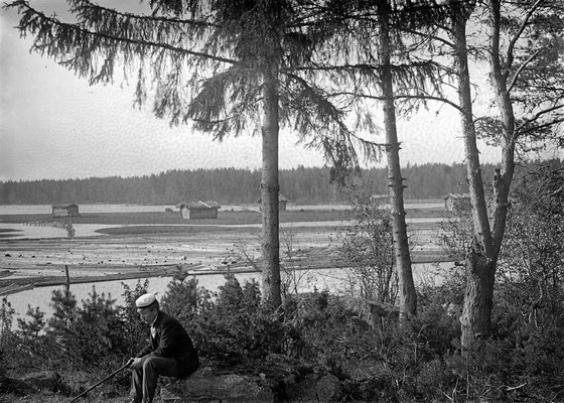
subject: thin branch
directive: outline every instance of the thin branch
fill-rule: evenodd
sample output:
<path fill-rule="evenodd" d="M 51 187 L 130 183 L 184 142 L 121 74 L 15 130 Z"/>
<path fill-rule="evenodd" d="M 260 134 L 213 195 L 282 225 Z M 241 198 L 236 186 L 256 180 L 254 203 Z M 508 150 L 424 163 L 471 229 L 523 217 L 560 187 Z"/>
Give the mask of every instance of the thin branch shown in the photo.
<path fill-rule="evenodd" d="M 508 46 L 506 57 L 507 63 L 506 69 L 510 69 L 514 59 L 513 52 L 516 43 L 525 29 L 527 25 L 529 20 L 538 7 L 544 0 L 537 0 L 533 5 L 527 14 L 515 36 L 512 38 Z"/>
<path fill-rule="evenodd" d="M 461 107 L 455 103 L 445 98 L 436 96 L 426 95 L 394 95 L 394 99 L 399 99 L 397 100 L 406 99 L 404 100 L 415 99 L 430 100 L 435 101 L 442 102 L 454 108 L 459 112 L 463 112 Z M 368 94 L 352 92 L 336 92 L 328 94 L 328 97 L 333 97 L 346 95 L 363 98 L 377 100 L 381 101 L 386 99 L 385 97 Z"/>
<path fill-rule="evenodd" d="M 544 109 L 538 112 L 532 117 L 530 119 L 526 119 L 526 121 L 522 125 L 518 126 L 521 127 L 526 124 L 532 122 L 536 120 L 543 115 L 557 110 L 563 108 L 564 108 L 564 104 L 560 105 L 555 105 L 549 108 Z"/>
<path fill-rule="evenodd" d="M 508 87 L 507 92 L 510 93 L 512 89 L 515 85 L 518 77 L 519 75 L 530 62 L 540 54 L 540 50 L 538 50 L 535 52 L 524 61 L 519 67 L 514 74 Z"/>
<path fill-rule="evenodd" d="M 525 126 L 530 123 L 535 121 L 541 117 L 543 115 L 556 111 L 556 110 L 564 108 L 564 104 L 560 105 L 556 105 L 554 106 L 540 111 L 530 118 L 525 120 L 517 129 L 519 131 Z M 528 128 L 527 131 L 531 131 Z"/>
<path fill-rule="evenodd" d="M 535 126 L 530 127 L 521 131 L 520 130 L 516 130 L 520 136 L 549 127 L 560 123 L 564 122 L 564 118 L 560 118 L 562 119 L 557 119 L 546 123 L 541 125 Z"/>
<path fill-rule="evenodd" d="M 398 28 L 399 31 L 411 34 L 420 36 L 424 38 L 430 38 L 437 41 L 442 43 L 452 48 L 454 48 L 454 44 L 451 42 L 445 39 L 435 35 L 430 35 L 414 30 L 407 28 L 399 27 L 401 28 Z M 446 30 L 447 27 L 443 27 L 445 28 L 441 28 Z"/>

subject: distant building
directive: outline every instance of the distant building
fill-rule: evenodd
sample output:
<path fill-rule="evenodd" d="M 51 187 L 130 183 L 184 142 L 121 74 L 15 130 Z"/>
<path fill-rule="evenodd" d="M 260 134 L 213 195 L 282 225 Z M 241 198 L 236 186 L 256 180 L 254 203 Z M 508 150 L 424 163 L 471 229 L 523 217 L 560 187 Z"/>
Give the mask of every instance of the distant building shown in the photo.
<path fill-rule="evenodd" d="M 53 217 L 75 217 L 79 216 L 79 209 L 77 204 L 70 204 L 66 205 L 59 204 L 55 205 L 52 205 L 52 213 Z"/>
<path fill-rule="evenodd" d="M 181 217 L 184 219 L 216 219 L 218 216 L 218 210 L 220 206 L 217 202 L 211 201 L 196 201 L 198 202 L 181 203 L 178 205 Z"/>
<path fill-rule="evenodd" d="M 468 194 L 450 193 L 444 198 L 445 202 L 445 210 L 453 212 L 461 212 L 470 210 L 471 206 L 470 195 Z"/>
<path fill-rule="evenodd" d="M 279 211 L 286 211 L 287 207 L 287 204 L 289 201 L 283 194 L 279 193 Z M 259 209 L 263 208 L 262 207 L 262 201 L 260 197 L 259 200 L 257 202 L 259 205 Z"/>

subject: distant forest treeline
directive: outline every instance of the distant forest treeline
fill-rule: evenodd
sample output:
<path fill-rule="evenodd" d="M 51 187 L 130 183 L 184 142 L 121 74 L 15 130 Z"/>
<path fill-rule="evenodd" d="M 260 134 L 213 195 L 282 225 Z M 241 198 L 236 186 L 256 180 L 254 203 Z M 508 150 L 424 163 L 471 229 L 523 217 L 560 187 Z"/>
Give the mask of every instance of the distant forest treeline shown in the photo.
<path fill-rule="evenodd" d="M 17 181 L 0 182 L 0 204 L 101 203 L 156 204 L 176 204 L 183 201 L 213 200 L 223 204 L 239 204 L 256 203 L 260 196 L 260 171 L 230 168 L 220 169 L 173 170 L 163 173 L 139 177 L 115 177 L 57 180 Z M 466 169 L 463 164 L 425 164 L 408 166 L 403 169 L 406 187 L 405 197 L 409 199 L 420 199 L 441 198 L 450 192 L 467 193 Z M 330 183 L 330 168 L 299 168 L 280 171 L 280 191 L 293 203 L 324 203 L 343 202 L 347 200 L 347 192 Z M 387 194 L 387 171 L 384 167 L 361 171 L 360 177 L 355 179 L 358 186 L 373 194 Z M 483 172 L 486 183 L 490 183 L 495 165 L 483 165 Z"/>

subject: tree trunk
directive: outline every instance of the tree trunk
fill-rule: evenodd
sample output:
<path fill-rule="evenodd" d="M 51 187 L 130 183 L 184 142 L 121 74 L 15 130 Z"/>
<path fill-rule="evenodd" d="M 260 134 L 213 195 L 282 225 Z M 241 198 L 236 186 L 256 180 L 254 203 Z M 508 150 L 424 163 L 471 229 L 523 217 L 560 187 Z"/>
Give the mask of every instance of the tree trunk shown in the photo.
<path fill-rule="evenodd" d="M 262 278 L 262 292 L 264 305 L 273 310 L 277 309 L 281 304 L 280 275 L 279 248 L 279 200 L 278 157 L 279 116 L 278 107 L 278 80 L 276 67 L 266 70 L 264 76 L 263 99 L 264 105 L 264 118 L 262 128 L 262 165 L 261 188 L 262 226 L 262 255 L 263 259 Z"/>
<path fill-rule="evenodd" d="M 457 72 L 459 77 L 458 94 L 461 111 L 462 127 L 464 138 L 467 173 L 471 203 L 473 240 L 471 249 L 467 253 L 465 265 L 467 282 L 462 315 L 460 319 L 461 325 L 461 344 L 463 351 L 469 351 L 477 337 L 487 335 L 490 331 L 490 322 L 493 299 L 493 292 L 497 254 L 493 252 L 491 233 L 480 165 L 473 117 L 471 91 L 467 55 L 466 30 L 466 21 L 469 16 L 460 13 L 453 16 L 453 34 Z"/>
<path fill-rule="evenodd" d="M 467 254 L 465 263 L 466 277 L 466 286 L 462 314 L 460 318 L 461 326 L 461 342 L 462 350 L 465 354 L 470 351 L 476 340 L 489 334 L 491 325 L 491 314 L 493 306 L 493 296 L 496 262 L 488 258 L 478 251 L 475 251 L 473 247 Z"/>
<path fill-rule="evenodd" d="M 401 171 L 399 154 L 400 146 L 398 141 L 395 111 L 393 86 L 390 62 L 390 50 L 387 6 L 380 3 L 379 12 L 381 17 L 380 24 L 379 50 L 382 65 L 381 74 L 381 84 L 384 100 L 383 108 L 386 137 L 386 152 L 388 165 L 389 189 L 392 219 L 394 253 L 396 266 L 398 271 L 399 285 L 400 324 L 404 325 L 408 317 L 416 315 L 417 301 L 416 293 L 413 279 L 409 246 L 406 227 L 403 193 L 404 186 Z"/>
<path fill-rule="evenodd" d="M 516 138 L 515 127 L 515 116 L 509 91 L 507 85 L 508 69 L 502 66 L 503 60 L 500 54 L 500 33 L 501 21 L 499 0 L 492 0 L 490 4 L 490 21 L 492 27 L 490 61 L 492 83 L 496 96 L 496 102 L 502 124 L 502 136 L 501 140 L 502 152 L 502 169 L 497 172 L 494 181 L 494 190 L 493 237 L 494 246 L 499 252 L 505 231 L 508 208 L 508 202 L 510 186 L 512 181 L 515 167 L 515 142 Z"/>

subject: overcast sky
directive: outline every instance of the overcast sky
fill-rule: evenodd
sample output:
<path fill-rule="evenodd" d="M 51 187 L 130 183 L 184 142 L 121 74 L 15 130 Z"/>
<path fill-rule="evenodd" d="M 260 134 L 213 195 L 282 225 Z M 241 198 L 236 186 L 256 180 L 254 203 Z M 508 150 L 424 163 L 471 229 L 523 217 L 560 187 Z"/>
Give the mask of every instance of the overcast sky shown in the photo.
<path fill-rule="evenodd" d="M 14 27 L 18 16 L 0 9 L 0 180 L 11 180 L 79 178 L 98 176 L 129 176 L 157 173 L 172 169 L 187 169 L 229 167 L 257 169 L 261 166 L 261 138 L 245 136 L 214 142 L 209 135 L 194 132 L 185 126 L 170 128 L 167 121 L 154 118 L 149 111 L 132 109 L 133 91 L 129 88 L 96 86 L 90 87 L 84 79 L 79 79 L 50 59 L 29 53 L 31 38 L 22 41 Z M 458 116 L 447 107 L 443 107 L 439 115 L 433 111 L 421 114 L 399 125 L 400 141 L 404 141 L 400 156 L 402 164 L 434 162 L 463 162 L 463 147 L 459 131 Z M 280 137 L 280 168 L 290 168 L 298 166 L 323 166 L 324 162 L 320 153 L 296 144 L 296 137 L 291 133 L 283 132 Z M 494 162 L 498 160 L 498 150 L 481 146 L 483 162 Z"/>

